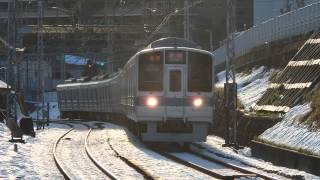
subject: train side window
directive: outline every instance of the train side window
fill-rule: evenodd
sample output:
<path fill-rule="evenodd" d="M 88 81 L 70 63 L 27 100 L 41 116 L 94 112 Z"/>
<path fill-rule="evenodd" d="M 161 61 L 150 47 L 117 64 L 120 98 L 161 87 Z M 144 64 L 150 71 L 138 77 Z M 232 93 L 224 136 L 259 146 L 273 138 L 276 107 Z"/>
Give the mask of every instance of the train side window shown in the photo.
<path fill-rule="evenodd" d="M 181 71 L 179 70 L 171 70 L 169 75 L 170 79 L 169 82 L 170 80 L 170 91 L 173 92 L 180 92 L 181 90 Z"/>

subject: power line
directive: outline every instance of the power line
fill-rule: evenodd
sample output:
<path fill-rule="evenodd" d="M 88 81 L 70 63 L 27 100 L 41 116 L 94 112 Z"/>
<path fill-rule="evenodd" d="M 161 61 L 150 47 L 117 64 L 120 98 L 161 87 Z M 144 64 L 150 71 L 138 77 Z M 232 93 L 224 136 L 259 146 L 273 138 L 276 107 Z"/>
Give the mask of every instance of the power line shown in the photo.
<path fill-rule="evenodd" d="M 175 15 L 183 11 L 199 4 L 205 1 L 206 0 L 198 0 L 198 1 L 191 3 L 191 4 L 180 9 L 177 9 L 177 8 L 172 12 L 168 14 L 164 17 L 162 21 L 155 29 L 146 39 L 144 42 L 144 44 L 147 44 L 162 27 L 167 24 L 170 18 Z"/>

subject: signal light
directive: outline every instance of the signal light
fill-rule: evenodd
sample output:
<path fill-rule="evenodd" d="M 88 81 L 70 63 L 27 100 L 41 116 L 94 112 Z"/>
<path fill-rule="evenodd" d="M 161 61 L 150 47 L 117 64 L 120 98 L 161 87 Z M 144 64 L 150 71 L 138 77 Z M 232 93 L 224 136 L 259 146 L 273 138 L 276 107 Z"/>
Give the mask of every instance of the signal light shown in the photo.
<path fill-rule="evenodd" d="M 147 106 L 151 107 L 152 108 L 157 106 L 158 104 L 159 103 L 157 98 L 155 97 L 148 97 L 146 102 Z"/>
<path fill-rule="evenodd" d="M 200 98 L 195 98 L 193 101 L 193 106 L 198 107 L 202 106 L 203 104 L 203 100 Z"/>

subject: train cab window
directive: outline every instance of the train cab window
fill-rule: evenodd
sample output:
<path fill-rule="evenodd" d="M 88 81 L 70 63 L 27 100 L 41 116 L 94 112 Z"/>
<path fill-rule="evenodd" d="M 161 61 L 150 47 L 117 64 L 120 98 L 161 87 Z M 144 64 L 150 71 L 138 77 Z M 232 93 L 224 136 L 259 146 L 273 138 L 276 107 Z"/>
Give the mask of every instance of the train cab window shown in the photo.
<path fill-rule="evenodd" d="M 153 53 L 149 53 L 141 54 L 139 57 L 139 90 L 142 91 L 162 91 L 163 87 L 163 57 L 162 52 L 151 52 Z"/>
<path fill-rule="evenodd" d="M 191 92 L 211 92 L 212 90 L 212 58 L 210 55 L 206 54 L 193 52 L 189 52 L 188 63 L 188 91 Z"/>
<path fill-rule="evenodd" d="M 181 71 L 179 70 L 171 70 L 169 75 L 170 77 L 170 91 L 173 92 L 180 92 L 181 90 Z"/>

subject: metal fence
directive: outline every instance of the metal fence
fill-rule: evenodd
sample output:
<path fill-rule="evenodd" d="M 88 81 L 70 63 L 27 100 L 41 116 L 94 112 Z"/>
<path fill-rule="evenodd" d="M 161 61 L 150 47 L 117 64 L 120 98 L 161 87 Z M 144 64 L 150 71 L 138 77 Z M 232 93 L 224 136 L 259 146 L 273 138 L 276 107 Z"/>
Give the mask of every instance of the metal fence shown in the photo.
<path fill-rule="evenodd" d="M 267 46 L 269 42 L 283 39 L 288 38 L 292 36 L 298 35 L 319 29 L 320 25 L 320 2 L 318 2 L 296 10 L 287 13 L 270 19 L 266 21 L 254 26 L 246 31 L 240 32 L 238 36 L 235 39 L 235 56 L 238 57 L 247 53 L 251 51 L 252 48 L 263 45 Z M 225 45 L 224 45 L 214 51 L 213 54 L 215 55 L 216 65 L 224 62 L 226 58 L 226 49 Z"/>

